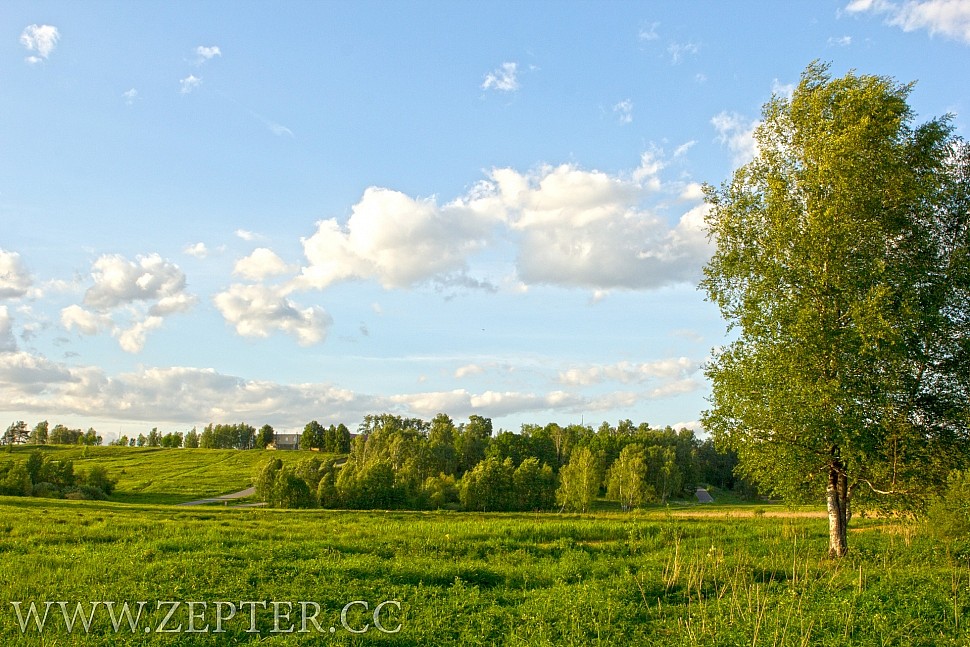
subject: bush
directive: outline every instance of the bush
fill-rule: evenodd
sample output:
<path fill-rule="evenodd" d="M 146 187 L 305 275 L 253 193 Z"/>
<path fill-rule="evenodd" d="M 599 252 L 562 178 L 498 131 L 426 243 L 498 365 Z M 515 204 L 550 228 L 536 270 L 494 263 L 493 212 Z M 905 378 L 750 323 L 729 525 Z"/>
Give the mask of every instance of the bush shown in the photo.
<path fill-rule="evenodd" d="M 927 511 L 928 520 L 933 533 L 941 539 L 966 539 L 970 533 L 970 471 L 954 471 L 949 476 L 946 489 L 931 501 Z"/>
<path fill-rule="evenodd" d="M 65 492 L 64 498 L 71 500 L 106 500 L 108 496 L 99 488 L 94 486 L 82 484 L 72 488 Z"/>
<path fill-rule="evenodd" d="M 32 489 L 32 496 L 37 497 L 58 499 L 63 498 L 63 493 L 56 485 L 46 482 L 42 482 L 34 485 Z"/>
<path fill-rule="evenodd" d="M 82 485 L 88 485 L 99 489 L 106 495 L 110 495 L 114 490 L 117 480 L 109 477 L 106 469 L 98 464 L 90 467 L 87 471 L 80 471 L 77 475 L 77 482 Z"/>

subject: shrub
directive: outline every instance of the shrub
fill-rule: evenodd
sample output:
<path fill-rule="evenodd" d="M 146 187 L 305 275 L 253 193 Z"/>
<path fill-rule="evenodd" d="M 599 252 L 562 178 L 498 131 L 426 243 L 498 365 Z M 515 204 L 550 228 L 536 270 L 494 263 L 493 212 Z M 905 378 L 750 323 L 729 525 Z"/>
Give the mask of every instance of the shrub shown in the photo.
<path fill-rule="evenodd" d="M 927 510 L 927 514 L 931 529 L 936 536 L 942 539 L 953 539 L 966 538 L 970 533 L 970 471 L 954 471 L 949 476 L 946 489 L 932 500 Z"/>
<path fill-rule="evenodd" d="M 33 485 L 32 492 L 32 496 L 44 498 L 53 498 L 58 499 L 63 498 L 63 493 L 56 485 L 46 482 L 43 482 Z"/>
<path fill-rule="evenodd" d="M 64 493 L 64 498 L 71 500 L 106 500 L 107 496 L 99 487 L 83 484 L 71 488 Z"/>

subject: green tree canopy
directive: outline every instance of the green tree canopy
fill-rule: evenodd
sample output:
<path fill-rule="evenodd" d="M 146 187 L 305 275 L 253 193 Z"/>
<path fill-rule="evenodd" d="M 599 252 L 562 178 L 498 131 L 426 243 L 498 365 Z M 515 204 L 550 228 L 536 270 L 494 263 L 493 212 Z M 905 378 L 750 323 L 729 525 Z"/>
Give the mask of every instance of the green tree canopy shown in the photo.
<path fill-rule="evenodd" d="M 967 213 L 970 206 L 970 156 L 945 117 L 915 127 L 907 99 L 912 87 L 884 77 L 850 74 L 833 80 L 827 65 L 814 63 L 807 68 L 791 97 L 775 96 L 763 107 L 763 120 L 755 132 L 758 154 L 719 189 L 705 188 L 710 210 L 706 220 L 716 248 L 701 284 L 727 321 L 736 338 L 718 352 L 706 371 L 712 382 L 711 406 L 702 420 L 718 441 L 738 452 L 742 473 L 770 491 L 792 500 L 827 496 L 830 525 L 830 555 L 845 555 L 850 500 L 880 501 L 893 506 L 920 506 L 930 487 L 942 482 L 950 470 L 965 464 L 966 453 L 970 344 L 970 277 Z"/>

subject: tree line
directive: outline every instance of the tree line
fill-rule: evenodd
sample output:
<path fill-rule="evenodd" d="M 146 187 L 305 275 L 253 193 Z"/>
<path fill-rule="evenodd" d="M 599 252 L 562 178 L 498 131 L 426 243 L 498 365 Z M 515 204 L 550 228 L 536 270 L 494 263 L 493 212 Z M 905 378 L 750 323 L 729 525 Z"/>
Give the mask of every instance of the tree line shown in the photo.
<path fill-rule="evenodd" d="M 347 457 L 315 456 L 288 467 L 278 458 L 269 459 L 254 476 L 257 497 L 277 507 L 312 507 L 366 509 L 457 509 L 486 511 L 553 510 L 587 511 L 596 499 L 604 496 L 628 510 L 651 503 L 665 503 L 675 497 L 693 496 L 694 488 L 701 483 L 730 489 L 739 485 L 733 473 L 736 456 L 717 451 L 710 440 L 700 441 L 691 430 L 656 429 L 626 420 L 615 426 L 605 422 L 596 429 L 583 425 L 523 425 L 519 433 L 504 431 L 494 434 L 491 419 L 475 415 L 459 425 L 443 412 L 430 421 L 384 413 L 365 417 L 350 445 Z M 309 424 L 303 435 L 317 432 Z"/>

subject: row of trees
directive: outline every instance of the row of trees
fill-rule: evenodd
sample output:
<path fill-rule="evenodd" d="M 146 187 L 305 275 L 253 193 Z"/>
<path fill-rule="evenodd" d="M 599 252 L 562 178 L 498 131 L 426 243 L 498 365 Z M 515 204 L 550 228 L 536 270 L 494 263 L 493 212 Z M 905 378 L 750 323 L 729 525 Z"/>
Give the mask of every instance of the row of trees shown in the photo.
<path fill-rule="evenodd" d="M 195 428 L 186 433 L 172 432 L 163 435 L 154 427 L 148 435 L 140 434 L 136 437 L 122 436 L 111 444 L 136 447 L 193 448 L 216 449 L 263 449 L 274 440 L 275 434 L 273 427 L 267 424 L 257 430 L 252 426 L 245 423 L 231 424 L 208 424 L 200 434 Z"/>
<path fill-rule="evenodd" d="M 597 497 L 606 496 L 628 509 L 655 502 L 664 503 L 674 496 L 692 495 L 696 483 L 735 487 L 733 469 L 736 459 L 730 454 L 718 453 L 710 442 L 700 442 L 690 430 L 656 429 L 622 420 L 616 427 L 604 422 L 596 431 L 585 425 L 524 425 L 520 433 L 503 431 L 493 436 L 491 419 L 472 415 L 466 423 L 457 424 L 444 413 L 430 421 L 387 414 L 366 416 L 344 462 L 317 456 L 289 468 L 277 457 L 264 464 L 254 478 L 258 496 L 276 506 L 348 508 L 443 508 L 492 511 L 561 509 L 586 511 Z"/>
<path fill-rule="evenodd" d="M 80 429 L 71 429 L 58 423 L 51 429 L 47 420 L 40 422 L 31 430 L 24 421 L 18 421 L 11 424 L 0 439 L 0 444 L 10 446 L 17 444 L 29 444 L 38 445 L 51 444 L 74 445 L 102 445 L 103 439 L 92 427 L 85 432 Z"/>

